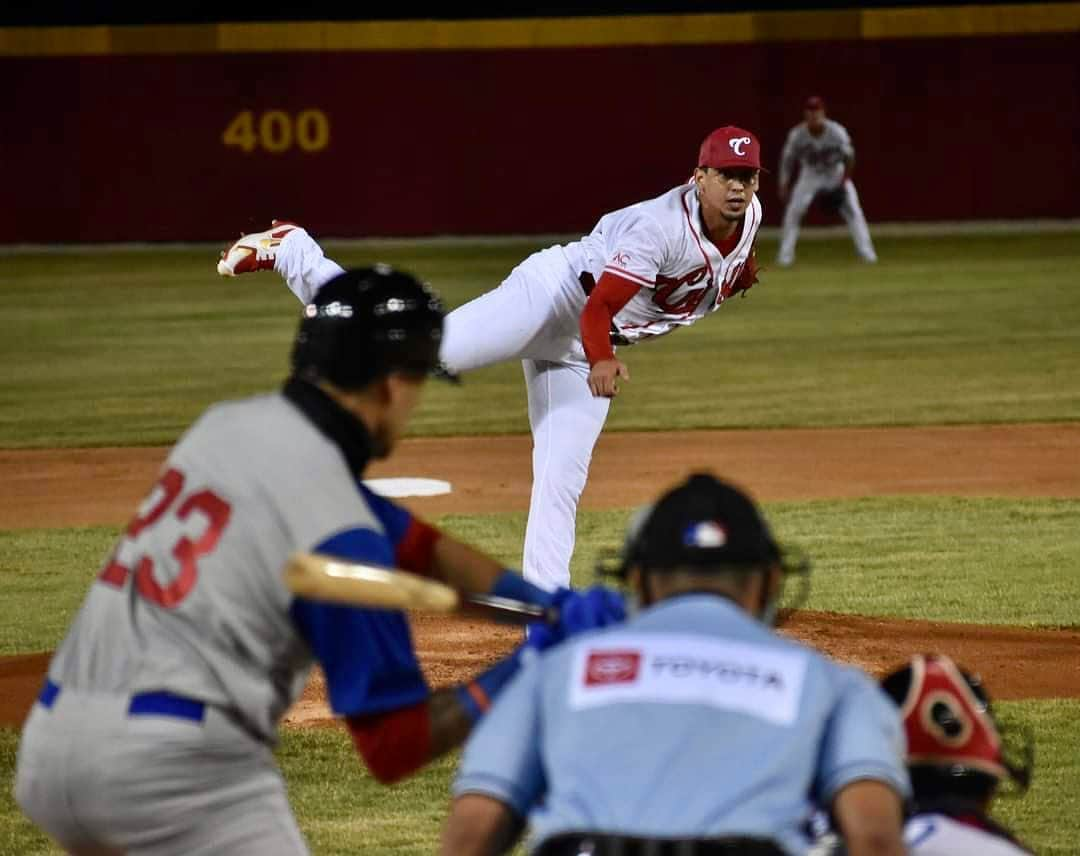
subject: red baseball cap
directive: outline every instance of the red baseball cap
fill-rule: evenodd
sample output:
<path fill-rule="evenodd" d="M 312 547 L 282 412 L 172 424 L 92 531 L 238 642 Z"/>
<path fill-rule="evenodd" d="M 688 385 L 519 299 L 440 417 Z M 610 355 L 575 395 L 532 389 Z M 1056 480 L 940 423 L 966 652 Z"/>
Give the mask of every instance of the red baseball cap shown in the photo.
<path fill-rule="evenodd" d="M 710 167 L 718 169 L 729 167 L 737 167 L 761 169 L 760 158 L 760 145 L 755 135 L 744 129 L 733 126 L 724 126 L 713 131 L 701 144 L 697 165 L 701 167 Z"/>
<path fill-rule="evenodd" d="M 816 95 L 808 98 L 804 105 L 804 110 L 825 110 L 825 103 L 821 97 Z"/>

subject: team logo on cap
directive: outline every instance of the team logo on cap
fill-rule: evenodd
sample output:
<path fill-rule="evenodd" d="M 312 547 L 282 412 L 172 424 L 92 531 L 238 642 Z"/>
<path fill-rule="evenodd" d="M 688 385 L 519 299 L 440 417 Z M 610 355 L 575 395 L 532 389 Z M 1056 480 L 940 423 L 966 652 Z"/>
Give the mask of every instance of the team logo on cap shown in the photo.
<path fill-rule="evenodd" d="M 727 543 L 728 537 L 726 531 L 722 525 L 715 521 L 703 521 L 692 524 L 685 530 L 683 540 L 684 546 L 707 549 L 723 547 Z"/>
<path fill-rule="evenodd" d="M 742 150 L 742 146 L 751 144 L 751 138 L 747 136 L 733 138 L 728 140 L 728 144 L 732 149 L 735 155 L 743 158 L 747 153 Z"/>

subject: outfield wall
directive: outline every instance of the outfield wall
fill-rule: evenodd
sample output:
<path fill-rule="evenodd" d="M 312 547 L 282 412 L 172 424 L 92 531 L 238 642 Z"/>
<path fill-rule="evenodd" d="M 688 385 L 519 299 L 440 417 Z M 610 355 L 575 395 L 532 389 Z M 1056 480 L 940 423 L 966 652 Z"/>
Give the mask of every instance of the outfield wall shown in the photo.
<path fill-rule="evenodd" d="M 717 124 L 736 123 L 758 131 L 770 169 L 762 190 L 768 224 L 780 218 L 774 188 L 779 149 L 807 94 L 820 92 L 857 146 L 856 181 L 869 219 L 894 221 L 1080 217 L 1080 4 L 1050 4 L 977 17 L 976 12 L 896 16 L 893 25 L 876 13 L 783 13 L 607 19 L 356 24 L 290 24 L 0 30 L 0 64 L 9 87 L 0 109 L 0 159 L 5 171 L 0 242 L 213 240 L 264 225 L 269 217 L 296 218 L 318 234 L 335 236 L 535 233 L 586 230 L 603 211 L 654 194 L 688 177 L 700 138 Z"/>

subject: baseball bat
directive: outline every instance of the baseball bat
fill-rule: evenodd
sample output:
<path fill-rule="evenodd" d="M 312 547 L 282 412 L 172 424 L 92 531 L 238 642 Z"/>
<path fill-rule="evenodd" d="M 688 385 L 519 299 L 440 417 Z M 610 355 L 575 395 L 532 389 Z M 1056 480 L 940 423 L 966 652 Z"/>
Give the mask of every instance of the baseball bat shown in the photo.
<path fill-rule="evenodd" d="M 460 593 L 450 586 L 400 569 L 344 560 L 316 553 L 295 553 L 286 564 L 284 572 L 286 585 L 292 593 L 312 599 L 368 608 L 414 610 L 441 613 L 468 612 L 500 623 L 525 624 L 534 621 L 551 621 L 557 618 L 556 612 L 527 602 L 490 595 Z"/>

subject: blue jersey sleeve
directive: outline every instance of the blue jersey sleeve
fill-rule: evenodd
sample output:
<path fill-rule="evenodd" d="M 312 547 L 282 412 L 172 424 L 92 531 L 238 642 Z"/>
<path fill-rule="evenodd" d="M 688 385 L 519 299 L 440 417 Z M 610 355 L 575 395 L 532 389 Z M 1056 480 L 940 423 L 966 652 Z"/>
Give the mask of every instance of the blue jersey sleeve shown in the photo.
<path fill-rule="evenodd" d="M 361 483 L 359 488 L 367 504 L 383 526 L 391 548 L 390 559 L 386 564 L 393 564 L 392 560 L 399 545 L 407 532 L 412 516 L 409 512 L 385 498 L 375 493 Z"/>
<path fill-rule="evenodd" d="M 538 803 L 547 789 L 540 753 L 540 676 L 543 662 L 535 660 L 526 664 L 500 694 L 491 709 L 478 723 L 467 742 L 452 792 L 455 797 L 468 793 L 480 793 L 491 797 L 506 805 L 520 817 L 527 818 L 531 807 Z"/>
<path fill-rule="evenodd" d="M 862 779 L 874 779 L 890 785 L 904 798 L 910 793 L 910 785 L 904 761 L 905 739 L 898 710 L 880 688 L 861 672 L 848 667 L 842 667 L 838 699 L 828 720 L 819 757 L 819 767 L 815 787 L 815 795 L 822 806 L 829 806 L 842 787 Z"/>
<path fill-rule="evenodd" d="M 331 707 L 335 713 L 345 716 L 378 713 L 415 704 L 425 699 L 429 692 L 416 658 L 407 621 L 401 612 L 386 610 L 368 610 L 295 598 L 291 608 L 291 615 L 301 634 L 311 647 L 325 674 Z M 370 529 L 356 528 L 337 534 L 315 547 L 315 551 L 344 559 L 386 565 L 393 565 L 393 549 L 387 537 Z"/>

